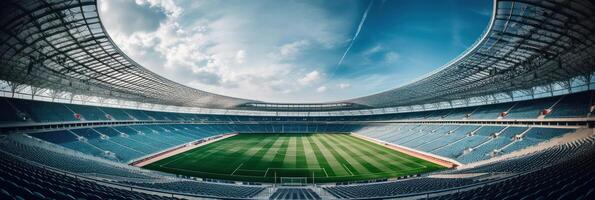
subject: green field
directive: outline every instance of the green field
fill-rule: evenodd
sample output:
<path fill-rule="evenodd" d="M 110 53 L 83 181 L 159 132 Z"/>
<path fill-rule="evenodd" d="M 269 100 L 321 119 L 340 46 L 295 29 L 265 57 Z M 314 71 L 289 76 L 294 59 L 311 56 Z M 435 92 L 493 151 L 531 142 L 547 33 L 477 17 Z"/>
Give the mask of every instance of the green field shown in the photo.
<path fill-rule="evenodd" d="M 338 182 L 395 177 L 432 171 L 445 168 L 436 164 L 404 154 L 352 136 L 348 134 L 241 134 L 184 152 L 153 163 L 143 168 L 177 174 L 198 177 L 242 181 L 269 182 L 280 181 L 280 177 L 308 177 L 307 181 L 311 184 L 313 175 L 315 182 Z"/>

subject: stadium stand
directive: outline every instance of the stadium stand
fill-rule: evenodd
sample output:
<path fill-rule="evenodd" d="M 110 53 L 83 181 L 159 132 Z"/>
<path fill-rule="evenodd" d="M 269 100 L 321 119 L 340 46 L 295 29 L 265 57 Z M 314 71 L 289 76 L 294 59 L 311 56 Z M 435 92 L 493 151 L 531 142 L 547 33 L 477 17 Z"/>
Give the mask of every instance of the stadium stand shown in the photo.
<path fill-rule="evenodd" d="M 413 127 L 410 125 L 389 125 L 382 128 L 376 127 L 370 128 L 366 127 L 355 132 L 357 133 L 383 141 L 408 147 L 419 150 L 454 159 L 462 163 L 470 163 L 491 158 L 496 155 L 490 154 L 496 151 L 505 151 L 510 152 L 528 147 L 558 136 L 574 131 L 570 129 L 534 128 L 529 129 L 525 127 L 483 126 L 482 127 L 469 125 L 457 126 L 446 125 L 442 126 L 430 125 L 420 125 Z M 522 133 L 522 137 L 514 138 Z"/>
<path fill-rule="evenodd" d="M 9 153 L 53 168 L 60 169 L 79 174 L 85 174 L 92 177 L 106 178 L 117 181 L 124 184 L 137 186 L 143 188 L 153 188 L 162 191 L 167 191 L 195 195 L 211 197 L 246 198 L 256 195 L 265 188 L 256 186 L 239 186 L 231 184 L 222 184 L 184 180 L 177 180 L 159 173 L 143 170 L 125 165 L 119 165 L 115 163 L 111 163 L 104 160 L 78 155 L 74 152 L 54 148 L 45 144 L 33 141 L 29 138 L 14 136 L 8 140 L 1 143 L 1 149 Z"/>
<path fill-rule="evenodd" d="M 142 183 L 128 182 L 123 182 L 129 184 L 139 186 L 147 188 L 153 188 L 162 190 L 166 190 L 184 193 L 193 194 L 210 197 L 231 198 L 249 198 L 254 196 L 263 191 L 264 189 L 263 187 L 255 186 L 238 186 L 231 184 L 224 184 L 212 183 L 189 181 L 173 181 L 175 182 L 157 183 L 150 183 L 146 182 Z"/>
<path fill-rule="evenodd" d="M 270 196 L 269 200 L 283 200 L 292 199 L 311 200 L 318 200 L 322 199 L 319 195 L 310 189 L 308 188 L 279 188 Z"/>
<path fill-rule="evenodd" d="M 402 113 L 373 115 L 319 117 L 283 117 L 235 116 L 207 115 L 177 113 L 93 106 L 57 103 L 0 97 L 0 103 L 4 109 L 15 111 L 0 117 L 2 123 L 30 123 L 29 118 L 34 122 L 43 123 L 53 122 L 92 121 L 171 121 L 217 122 L 266 121 L 362 121 L 385 120 L 460 120 L 467 119 L 471 120 L 478 119 L 482 120 L 491 119 L 496 119 L 504 112 L 509 112 L 503 119 L 526 119 L 537 118 L 544 109 L 551 109 L 550 113 L 544 116 L 548 118 L 574 118 L 585 117 L 589 114 L 593 92 L 582 92 L 562 96 L 550 97 L 534 100 L 529 100 L 512 103 L 505 103 L 471 107 L 447 109 L 433 111 Z M 74 114 L 80 114 L 80 118 L 76 118 Z"/>
<path fill-rule="evenodd" d="M 585 0 L 565 1 L 543 0 L 495 0 L 491 22 L 479 40 L 461 55 L 439 69 L 406 85 L 373 95 L 328 103 L 300 104 L 279 104 L 224 96 L 188 87 L 151 72 L 124 54 L 104 30 L 96 0 L 61 1 L 35 0 L 0 0 L 0 115 L 0 200 L 47 199 L 370 199 L 406 198 L 411 199 L 595 199 L 595 83 L 593 63 L 595 52 L 595 3 Z M 223 159 L 221 167 L 231 167 L 234 171 L 220 179 L 162 172 L 139 167 L 138 163 L 154 159 L 179 159 L 180 151 L 220 139 L 238 134 L 263 135 L 255 140 L 272 151 L 269 157 L 292 158 L 292 166 L 298 166 L 297 151 L 286 151 L 291 144 L 305 158 L 315 151 L 314 159 L 322 168 L 312 168 L 312 177 L 277 177 L 278 170 L 268 165 L 258 169 L 241 169 L 241 159 Z M 314 182 L 315 172 L 330 179 L 323 164 L 329 156 L 349 164 L 337 165 L 342 174 L 339 182 Z M 295 139 L 267 141 L 262 133 L 284 134 L 319 133 L 325 144 L 308 143 Z M 407 175 L 383 176 L 361 180 L 342 178 L 356 176 L 350 169 L 381 173 L 394 169 L 432 169 L 434 165 L 435 171 L 408 171 Z M 263 174 L 262 180 L 268 179 L 275 170 L 271 183 L 232 179 L 235 172 Z M 301 180 L 299 186 L 284 186 L 276 180 Z M 205 156 L 205 161 L 189 163 L 189 166 L 208 166 L 214 161 Z M 404 163 L 384 164 L 389 156 L 401 158 Z M 246 145 L 246 152 L 264 154 L 269 152 Z M 348 162 L 359 156 L 366 164 Z M 233 156 L 242 149 L 230 144 L 232 151 Z M 310 167 L 310 163 L 299 160 L 301 165 Z M 238 161 L 238 165 L 230 165 L 227 161 Z M 385 147 L 398 151 L 389 153 Z"/>
<path fill-rule="evenodd" d="M 152 195 L 141 192 L 130 191 L 130 189 L 119 189 L 98 184 L 92 181 L 87 181 L 68 174 L 54 172 L 34 165 L 29 164 L 13 157 L 11 155 L 0 152 L 0 185 L 3 185 L 0 189 L 0 199 L 10 200 L 27 199 L 54 199 L 58 200 L 93 199 L 99 200 L 100 199 L 144 199 L 148 200 L 167 199 L 177 199 L 175 198 Z"/>
<path fill-rule="evenodd" d="M 510 109 L 511 109 L 514 104 L 515 103 L 503 103 L 501 104 L 496 104 L 485 106 L 479 107 L 471 114 L 469 118 L 472 119 L 495 119 L 499 117 L 501 113 L 506 112 Z"/>
<path fill-rule="evenodd" d="M 342 186 L 324 187 L 324 189 L 338 198 L 351 199 L 380 198 L 386 198 L 403 194 L 431 191 L 456 187 L 458 187 L 474 183 L 474 181 L 469 179 L 453 179 L 431 178 L 420 178 L 418 179 L 414 179 L 384 183 L 378 183 L 355 185 Z"/>
<path fill-rule="evenodd" d="M 556 97 L 554 98 L 547 98 L 537 99 L 529 101 L 524 101 L 516 103 L 512 109 L 507 113 L 506 118 L 517 119 L 526 119 L 537 118 L 541 114 L 543 110 L 547 109 L 554 105 L 560 98 Z"/>
<path fill-rule="evenodd" d="M 552 111 L 545 118 L 565 118 L 585 116 L 589 113 L 590 106 L 592 106 L 591 102 L 594 94 L 591 90 L 591 92 L 584 92 L 574 95 L 564 95 L 561 99 L 557 104 L 553 106 Z"/>
<path fill-rule="evenodd" d="M 595 196 L 595 190 L 592 188 L 595 183 L 595 172 L 592 170 L 595 165 L 595 160 L 591 158 L 595 150 L 593 147 L 595 138 L 589 138 L 588 141 L 580 141 L 584 144 L 572 144 L 562 147 L 548 150 L 540 154 L 513 160 L 475 169 L 473 171 L 495 172 L 528 170 L 528 173 L 516 175 L 509 179 L 503 181 L 473 189 L 432 198 L 430 199 L 551 199 L 555 198 L 562 199 L 593 199 Z M 561 159 L 567 160 L 557 161 Z M 553 165 L 550 163 L 558 163 Z M 581 154 L 577 156 L 574 154 Z"/>
<path fill-rule="evenodd" d="M 485 176 L 480 176 L 469 178 L 437 178 L 425 177 L 380 183 L 322 187 L 327 191 L 338 198 L 359 199 L 402 197 L 419 195 L 423 198 L 442 193 L 453 193 L 439 197 L 435 199 L 489 199 L 493 198 L 500 199 L 531 199 L 563 196 L 572 199 L 590 199 L 585 197 L 594 195 L 592 185 L 593 177 L 588 175 L 593 173 L 592 167 L 595 163 L 592 156 L 595 151 L 595 137 L 592 136 L 569 143 L 554 146 L 543 151 L 504 161 L 464 170 L 455 170 L 443 173 L 459 174 L 488 173 L 494 174 L 505 173 L 504 178 L 489 179 Z M 426 191 L 433 191 L 437 194 L 424 193 Z M 457 192 L 472 187 L 469 191 Z M 565 188 L 573 188 L 568 190 Z"/>

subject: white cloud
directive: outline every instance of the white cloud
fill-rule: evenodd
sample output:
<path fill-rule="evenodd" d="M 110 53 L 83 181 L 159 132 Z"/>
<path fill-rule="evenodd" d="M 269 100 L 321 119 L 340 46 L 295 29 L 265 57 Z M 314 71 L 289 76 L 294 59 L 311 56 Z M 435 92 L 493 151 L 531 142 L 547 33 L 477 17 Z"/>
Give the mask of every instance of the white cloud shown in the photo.
<path fill-rule="evenodd" d="M 298 55 L 303 49 L 307 48 L 310 44 L 311 43 L 306 40 L 302 40 L 298 41 L 286 44 L 280 47 L 280 54 L 282 59 L 291 59 Z"/>
<path fill-rule="evenodd" d="M 98 2 L 99 6 L 101 12 L 105 12 L 109 11 L 109 5 L 108 1 L 100 1 Z"/>
<path fill-rule="evenodd" d="M 384 62 L 390 64 L 394 63 L 395 62 L 400 58 L 400 54 L 397 53 L 393 51 L 388 51 L 390 52 L 385 53 L 384 58 Z"/>
<path fill-rule="evenodd" d="M 236 62 L 239 64 L 243 64 L 244 62 L 244 60 L 246 56 L 246 52 L 243 50 L 239 50 L 236 54 Z"/>
<path fill-rule="evenodd" d="M 366 49 L 362 54 L 366 56 L 370 56 L 371 55 L 379 52 L 383 50 L 384 48 L 383 49 L 382 45 L 375 45 L 370 48 Z"/>
<path fill-rule="evenodd" d="M 316 91 L 320 93 L 324 92 L 328 89 L 327 88 L 326 86 L 322 86 L 318 87 Z"/>
<path fill-rule="evenodd" d="M 325 81 L 322 72 L 326 64 L 311 55 L 313 51 L 327 51 L 346 39 L 348 33 L 343 34 L 341 30 L 347 30 L 350 24 L 344 20 L 344 16 L 332 16 L 315 4 L 302 2 L 289 2 L 275 3 L 276 8 L 268 11 L 266 15 L 262 15 L 262 7 L 271 5 L 271 2 L 240 2 L 233 4 L 217 1 L 202 1 L 176 2 L 164 0 L 137 0 L 135 1 L 122 1 L 138 7 L 150 8 L 161 12 L 165 19 L 157 22 L 158 26 L 154 29 L 137 30 L 129 27 L 107 28 L 110 35 L 118 46 L 134 60 L 145 67 L 169 79 L 199 89 L 224 95 L 268 101 L 301 102 L 323 100 L 318 97 L 307 99 L 305 94 L 315 92 L 314 84 Z M 100 13 L 106 24 L 118 24 L 126 26 L 122 21 L 127 19 L 112 17 L 121 15 L 113 13 L 116 1 L 109 1 L 109 9 Z M 139 18 L 150 22 L 151 18 Z M 101 5 L 108 1 L 100 1 Z"/>
<path fill-rule="evenodd" d="M 338 83 L 338 88 L 341 89 L 345 89 L 351 87 L 351 85 L 347 83 L 340 83 L 339 85 Z"/>
<path fill-rule="evenodd" d="M 298 80 L 298 83 L 305 86 L 310 85 L 315 82 L 319 81 L 321 78 L 321 74 L 316 70 L 314 70 L 307 74 L 302 78 Z"/>
<path fill-rule="evenodd" d="M 173 17 L 178 17 L 182 13 L 183 9 L 179 6 L 172 0 L 135 0 L 135 3 L 139 5 L 143 5 L 147 4 L 151 6 L 152 7 L 158 7 L 163 10 L 169 15 Z"/>
<path fill-rule="evenodd" d="M 400 54 L 392 50 L 391 49 L 379 44 L 377 44 L 361 52 L 362 59 L 360 60 L 361 64 L 392 64 L 396 62 L 400 59 Z"/>

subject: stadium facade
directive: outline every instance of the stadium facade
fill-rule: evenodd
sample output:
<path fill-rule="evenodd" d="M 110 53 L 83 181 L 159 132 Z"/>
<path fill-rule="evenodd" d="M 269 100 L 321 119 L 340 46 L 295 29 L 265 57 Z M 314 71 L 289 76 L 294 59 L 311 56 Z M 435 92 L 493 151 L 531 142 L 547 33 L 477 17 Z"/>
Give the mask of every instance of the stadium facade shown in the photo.
<path fill-rule="evenodd" d="M 549 198 L 592 199 L 595 195 L 594 129 L 595 99 L 595 3 L 585 0 L 552 1 L 524 0 L 495 0 L 490 22 L 481 37 L 464 53 L 430 73 L 392 90 L 343 101 L 315 103 L 276 103 L 237 98 L 207 92 L 177 83 L 148 70 L 125 55 L 110 38 L 102 24 L 95 0 L 8 0 L 0 2 L 0 93 L 0 131 L 0 199 L 104 199 L 230 198 L 235 199 L 313 199 L 431 198 L 442 199 L 494 198 Z M 208 162 L 201 162 L 204 171 L 190 173 L 193 164 L 166 165 L 205 148 L 217 149 L 228 156 L 241 156 L 210 168 Z M 275 134 L 278 139 L 291 134 L 287 139 L 255 140 L 254 146 L 261 145 L 262 155 L 239 146 L 228 138 L 238 135 L 263 136 L 255 133 Z M 269 154 L 273 164 L 280 155 L 283 169 L 248 161 L 252 158 L 265 159 L 278 140 L 282 150 Z M 300 152 L 306 152 L 302 155 L 308 168 L 300 177 L 276 177 L 283 174 L 298 174 Z M 385 153 L 386 148 L 397 151 L 406 161 Z M 438 171 L 421 171 L 414 165 L 434 168 Z M 151 168 L 149 164 L 167 161 L 168 157 L 174 160 Z M 328 133 L 339 133 L 350 137 L 332 136 Z M 407 163 L 415 158 L 422 161 Z M 311 133 L 321 134 L 302 137 Z M 222 148 L 227 141 L 229 148 Z"/>

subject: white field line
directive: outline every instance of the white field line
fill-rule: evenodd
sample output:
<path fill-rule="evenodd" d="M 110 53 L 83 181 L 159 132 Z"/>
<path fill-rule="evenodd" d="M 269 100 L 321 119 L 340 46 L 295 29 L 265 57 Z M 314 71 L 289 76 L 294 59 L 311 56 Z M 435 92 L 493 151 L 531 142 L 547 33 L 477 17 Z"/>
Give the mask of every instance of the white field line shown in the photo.
<path fill-rule="evenodd" d="M 354 175 L 350 170 L 344 163 L 343 166 L 346 170 L 347 171 L 349 172 L 351 176 L 355 176 Z"/>
<path fill-rule="evenodd" d="M 241 168 L 241 165 L 242 167 L 244 163 L 242 163 L 239 165 L 238 166 L 231 174 L 233 176 L 236 171 Z"/>
<path fill-rule="evenodd" d="M 211 140 L 195 145 L 188 145 L 179 149 L 169 152 L 141 162 L 135 164 L 132 166 L 141 167 L 153 163 L 171 156 L 191 150 L 208 144 L 221 140 L 237 135 L 237 132 L 236 134 L 232 134 L 226 135 L 216 139 Z"/>
<path fill-rule="evenodd" d="M 266 170 L 257 170 L 251 169 L 253 170 L 247 169 L 240 169 L 237 171 L 241 172 L 245 171 L 252 172 L 262 172 Z"/>
<path fill-rule="evenodd" d="M 230 176 L 230 174 L 219 173 L 209 172 L 202 171 L 196 170 L 184 169 L 178 168 L 162 167 L 162 168 L 174 170 L 178 171 L 195 172 L 199 173 L 215 175 L 222 176 Z M 232 175 L 235 177 L 257 177 L 259 176 L 254 176 L 236 175 Z M 201 178 L 200 176 L 199 178 Z"/>
<path fill-rule="evenodd" d="M 265 178 L 269 170 L 304 170 L 313 171 L 315 170 L 322 171 L 324 172 L 326 177 L 329 177 L 327 172 L 326 172 L 325 168 L 267 168 L 267 171 L 266 169 L 265 174 L 264 176 Z M 254 171 L 263 171 L 261 170 L 251 170 Z M 241 170 L 239 171 L 243 171 L 245 170 Z"/>
<path fill-rule="evenodd" d="M 164 167 L 162 168 L 176 170 L 178 171 L 195 172 L 207 174 L 223 176 L 245 177 L 258 177 L 260 176 L 240 175 L 234 175 L 219 173 L 201 171 L 197 170 L 184 169 L 176 168 Z M 323 168 L 313 168 L 316 169 L 322 169 L 325 173 L 327 178 L 328 177 L 335 177 L 339 178 L 340 177 L 352 177 L 356 175 L 350 175 L 332 176 L 328 176 L 328 174 L 326 174 L 326 170 Z M 392 173 L 390 172 L 378 172 L 376 173 L 366 173 L 358 174 L 358 176 L 371 175 L 376 175 L 381 174 Z M 414 171 L 419 169 L 421 168 L 416 168 L 414 169 L 407 170 L 403 170 L 400 172 Z M 264 170 L 245 170 L 241 169 L 237 171 L 260 171 L 262 172 Z M 269 168 L 272 169 L 286 169 L 284 168 Z M 306 168 L 298 168 L 301 169 L 308 169 Z M 268 169 L 267 168 L 267 172 L 264 173 L 268 173 Z M 290 169 L 292 168 L 287 168 Z M 267 176 L 262 176 L 265 177 Z"/>

